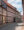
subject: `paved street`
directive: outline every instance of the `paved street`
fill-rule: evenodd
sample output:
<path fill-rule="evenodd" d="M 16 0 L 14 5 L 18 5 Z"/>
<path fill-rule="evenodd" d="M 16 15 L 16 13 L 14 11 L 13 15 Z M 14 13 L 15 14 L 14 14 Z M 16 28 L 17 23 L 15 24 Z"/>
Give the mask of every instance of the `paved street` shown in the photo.
<path fill-rule="evenodd" d="M 18 25 L 24 25 L 23 23 L 17 23 L 19 24 L 15 23 L 9 23 L 7 24 L 3 25 L 5 26 L 0 27 L 0 30 L 21 30 L 22 28 L 23 27 L 24 28 L 23 26 L 15 26 Z"/>
<path fill-rule="evenodd" d="M 0 28 L 0 30 L 15 30 L 16 23 L 8 23 L 8 24 L 3 26 L 3 27 Z"/>
<path fill-rule="evenodd" d="M 4 26 L 0 27 L 0 30 L 8 30 L 8 24 L 6 25 L 2 25 Z"/>

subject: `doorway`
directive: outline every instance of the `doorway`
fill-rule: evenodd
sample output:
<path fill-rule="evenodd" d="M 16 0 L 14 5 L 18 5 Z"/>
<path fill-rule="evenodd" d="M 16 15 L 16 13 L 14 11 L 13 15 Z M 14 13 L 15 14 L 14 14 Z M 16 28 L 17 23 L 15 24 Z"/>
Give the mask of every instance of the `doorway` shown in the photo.
<path fill-rule="evenodd" d="M 6 18 L 7 17 L 3 16 L 3 23 L 5 23 Z"/>
<path fill-rule="evenodd" d="M 14 16 L 14 21 L 12 22 L 16 22 L 15 19 L 15 18 Z"/>

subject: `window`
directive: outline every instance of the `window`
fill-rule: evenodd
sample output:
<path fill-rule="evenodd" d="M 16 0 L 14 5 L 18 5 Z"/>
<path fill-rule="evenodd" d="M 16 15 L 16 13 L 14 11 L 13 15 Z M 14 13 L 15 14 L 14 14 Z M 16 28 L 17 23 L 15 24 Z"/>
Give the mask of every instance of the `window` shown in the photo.
<path fill-rule="evenodd" d="M 2 7 L 7 8 L 6 2 L 5 4 L 4 1 L 1 1 L 2 3 Z"/>
<path fill-rule="evenodd" d="M 0 1 L 0 6 L 1 4 L 1 0 Z"/>
<path fill-rule="evenodd" d="M 6 15 L 6 12 L 4 8 L 3 10 L 3 15 L 7 16 Z"/>

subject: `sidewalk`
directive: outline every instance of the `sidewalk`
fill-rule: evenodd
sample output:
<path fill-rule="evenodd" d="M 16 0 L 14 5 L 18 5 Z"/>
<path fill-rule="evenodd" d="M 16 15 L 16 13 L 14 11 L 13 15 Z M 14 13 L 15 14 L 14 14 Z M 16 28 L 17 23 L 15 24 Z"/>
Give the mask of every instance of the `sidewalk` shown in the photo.
<path fill-rule="evenodd" d="M 24 23 L 19 23 L 17 24 L 22 26 L 17 26 L 16 25 L 15 30 L 24 30 L 24 26 L 21 25 L 24 25 Z"/>

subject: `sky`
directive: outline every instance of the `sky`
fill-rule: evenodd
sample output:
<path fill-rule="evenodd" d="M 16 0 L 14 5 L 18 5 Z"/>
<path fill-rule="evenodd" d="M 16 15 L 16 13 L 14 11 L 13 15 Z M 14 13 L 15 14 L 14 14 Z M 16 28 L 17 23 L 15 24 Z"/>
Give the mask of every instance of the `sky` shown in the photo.
<path fill-rule="evenodd" d="M 7 2 L 11 4 L 13 6 L 17 8 L 17 9 L 21 14 L 22 15 L 23 15 L 23 11 L 22 4 L 22 0 L 7 0 Z"/>

